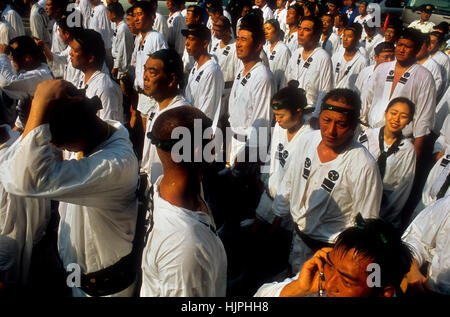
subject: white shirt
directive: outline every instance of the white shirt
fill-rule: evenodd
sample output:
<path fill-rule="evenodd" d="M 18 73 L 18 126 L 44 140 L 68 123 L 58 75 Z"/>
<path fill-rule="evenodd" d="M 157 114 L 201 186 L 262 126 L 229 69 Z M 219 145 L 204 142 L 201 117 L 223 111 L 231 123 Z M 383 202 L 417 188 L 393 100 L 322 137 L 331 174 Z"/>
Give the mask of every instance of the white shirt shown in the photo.
<path fill-rule="evenodd" d="M 42 40 L 48 45 L 51 45 L 51 38 L 50 34 L 48 30 L 49 19 L 46 13 L 45 8 L 41 7 L 37 2 L 31 7 L 30 18 L 30 27 L 32 36 Z"/>
<path fill-rule="evenodd" d="M 320 109 L 321 100 L 325 95 L 333 86 L 333 71 L 331 59 L 328 53 L 320 47 L 316 47 L 311 55 L 305 61 L 302 56 L 303 48 L 302 47 L 293 52 L 287 67 L 285 77 L 287 82 L 293 79 L 299 81 L 299 88 L 303 88 L 306 92 L 307 104 L 307 108 L 314 108 L 316 111 L 314 115 L 318 117 Z"/>
<path fill-rule="evenodd" d="M 420 64 L 427 69 L 429 70 L 432 75 L 435 82 L 436 92 L 436 101 L 440 100 L 444 92 L 444 85 L 442 68 L 430 55 L 423 64 Z"/>
<path fill-rule="evenodd" d="M 391 223 L 396 227 L 399 228 L 401 224 L 401 211 L 407 200 L 411 191 L 415 174 L 416 160 L 415 149 L 410 139 L 404 138 L 399 145 L 398 151 L 389 156 L 386 161 L 385 173 L 383 179 L 383 198 L 380 213 L 380 217 Z M 381 153 L 379 146 L 379 138 L 380 128 L 368 128 L 358 138 L 359 142 L 367 148 L 372 155 L 377 161 Z M 389 147 L 384 143 L 384 151 L 387 151 Z"/>
<path fill-rule="evenodd" d="M 13 145 L 0 161 L 1 172 L 0 177 L 5 189 L 16 195 L 51 199 L 60 201 L 59 208 L 60 220 L 58 236 L 58 248 L 60 257 L 65 268 L 71 263 L 77 263 L 84 274 L 97 271 L 110 266 L 131 252 L 136 223 L 137 208 L 136 189 L 138 181 L 138 163 L 126 128 L 116 121 L 106 121 L 111 125 L 118 129 L 111 137 L 96 148 L 91 155 L 78 160 L 74 159 L 61 161 L 57 161 L 50 145 L 51 137 L 49 124 L 43 124 L 33 130 L 22 140 Z"/>
<path fill-rule="evenodd" d="M 160 177 L 154 187 L 153 228 L 148 237 L 147 243 L 143 252 L 142 269 L 143 273 L 140 297 L 222 297 L 226 295 L 227 258 L 223 244 L 215 232 L 215 225 L 211 216 L 203 212 L 190 210 L 172 205 L 161 197 L 159 193 L 159 187 L 162 177 Z"/>
<path fill-rule="evenodd" d="M 274 76 L 275 80 L 276 89 L 277 91 L 281 88 L 281 84 L 285 82 L 285 71 L 288 63 L 291 56 L 291 53 L 288 47 L 282 41 L 278 41 L 272 51 L 270 49 L 270 43 L 266 42 L 263 48 L 267 56 L 269 61 L 269 65 L 270 69 Z"/>
<path fill-rule="evenodd" d="M 291 53 L 291 55 L 300 47 L 298 43 L 298 33 L 297 31 L 293 32 L 289 37 L 289 32 L 288 30 L 285 34 L 285 37 L 284 42 L 288 47 Z"/>
<path fill-rule="evenodd" d="M 94 7 L 91 11 L 91 16 L 89 20 L 89 24 L 88 28 L 98 32 L 102 37 L 105 47 L 106 51 L 110 50 L 112 46 L 112 38 L 113 34 L 110 20 L 108 19 L 106 7 L 101 3 Z"/>
<path fill-rule="evenodd" d="M 12 29 L 11 39 L 12 39 L 19 36 L 25 35 L 25 32 L 22 20 L 19 14 L 8 5 L 6 5 L 6 6 L 2 13 L 1 18 L 8 22 Z"/>
<path fill-rule="evenodd" d="M 37 86 L 40 82 L 53 78 L 47 64 L 43 63 L 37 68 L 33 70 L 16 72 L 11 63 L 7 55 L 3 54 L 0 54 L 0 87 L 7 93 L 10 98 L 17 99 L 25 99 L 33 96 Z"/>
<path fill-rule="evenodd" d="M 361 95 L 364 90 L 364 87 L 369 86 L 372 79 L 372 76 L 375 70 L 375 65 L 370 65 L 362 69 L 357 77 L 354 87 L 355 90 Z"/>
<path fill-rule="evenodd" d="M 429 33 L 434 31 L 433 27 L 436 25 L 434 23 L 430 21 L 426 21 L 422 23 L 420 23 L 420 20 L 415 20 L 417 21 L 413 21 L 408 27 L 409 28 L 413 28 L 418 30 L 422 32 L 423 33 Z"/>
<path fill-rule="evenodd" d="M 236 51 L 235 39 L 232 39 L 229 44 L 223 47 L 219 46 L 221 41 L 218 41 L 211 47 L 210 54 L 215 55 L 223 74 L 225 83 L 230 82 L 232 83 L 237 75 L 237 74 L 240 69 L 242 62 L 237 58 Z M 231 89 L 231 84 L 230 87 L 225 89 Z"/>
<path fill-rule="evenodd" d="M 426 262 L 430 263 L 427 276 L 429 276 L 428 282 L 435 291 L 446 295 L 450 295 L 450 279 L 448 275 L 450 268 L 450 215 L 449 211 L 450 201 L 450 196 L 447 195 L 434 203 L 426 209 L 422 211 L 406 230 L 401 238 L 411 247 L 414 257 L 420 266 Z"/>
<path fill-rule="evenodd" d="M 258 61 L 244 77 L 244 67 L 242 66 L 234 81 L 230 95 L 229 104 L 229 120 L 232 131 L 236 133 L 250 137 L 257 137 L 252 133 L 252 128 L 265 127 L 269 127 L 271 123 L 272 113 L 270 105 L 270 101 L 275 91 L 275 85 L 273 75 L 267 67 Z"/>
<path fill-rule="evenodd" d="M 148 174 L 148 180 L 150 184 L 154 184 L 157 180 L 163 173 L 162 164 L 157 153 L 156 147 L 152 144 L 150 139 L 147 137 L 147 133 L 151 131 L 154 123 L 159 115 L 165 111 L 177 107 L 181 106 L 190 105 L 182 95 L 175 96 L 167 107 L 160 111 L 159 107 L 153 108 L 151 113 L 149 115 L 147 122 L 144 141 L 142 158 L 141 165 L 141 169 Z"/>
<path fill-rule="evenodd" d="M 441 100 L 436 107 L 436 111 L 435 124 L 433 130 L 433 132 L 438 136 L 444 124 L 444 122 L 448 116 L 450 112 L 450 85 L 449 87 L 444 95 L 441 99 Z"/>
<path fill-rule="evenodd" d="M 353 224 L 354 219 L 359 211 L 364 218 L 378 218 L 382 194 L 382 181 L 375 161 L 368 151 L 361 145 L 352 139 L 345 149 L 332 161 L 322 163 L 318 155 L 317 148 L 322 139 L 320 131 L 312 131 L 303 135 L 294 154 L 297 164 L 290 164 L 281 183 L 274 200 L 274 214 L 281 217 L 290 213 L 299 229 L 307 235 L 320 241 L 333 243 L 338 234 Z"/>
<path fill-rule="evenodd" d="M 0 44 L 1 44 L 9 45 L 9 42 L 11 38 L 12 30 L 11 26 L 6 22 L 0 21 Z"/>
<path fill-rule="evenodd" d="M 425 68 L 417 63 L 411 66 L 404 74 L 397 84 L 391 96 L 390 95 L 392 87 L 396 61 L 381 63 L 376 69 L 373 75 L 373 80 L 361 97 L 363 106 L 363 113 L 367 113 L 367 118 L 361 118 L 365 121 L 372 127 L 379 127 L 384 125 L 384 113 L 389 101 L 397 97 L 405 97 L 411 100 L 416 106 L 413 121 L 407 125 L 403 131 L 403 134 L 408 137 L 412 135 L 417 138 L 428 134 L 433 126 L 436 100 L 436 91 L 434 81 L 430 72 Z"/>
<path fill-rule="evenodd" d="M 74 68 L 71 62 L 70 54 L 70 50 L 71 50 L 70 46 L 66 46 L 68 47 L 63 51 L 59 53 L 52 53 L 54 63 L 58 63 L 63 64 L 65 65 L 63 78 L 71 83 L 76 86 L 79 85 L 80 79 L 81 74 L 82 74 L 81 70 Z"/>
<path fill-rule="evenodd" d="M 322 35 L 319 41 L 319 45 L 329 53 L 330 57 L 332 57 L 337 51 L 339 47 L 340 43 L 340 39 L 336 34 L 332 32 L 329 36 L 325 43 L 325 46 L 323 46 L 324 43 L 322 39 Z"/>
<path fill-rule="evenodd" d="M 432 57 L 437 63 L 443 67 L 444 74 L 443 75 L 444 80 L 445 78 L 445 82 L 446 88 L 450 83 L 450 58 L 448 55 L 441 51 L 437 51 Z"/>
<path fill-rule="evenodd" d="M 97 71 L 91 76 L 87 82 L 85 82 L 85 77 L 83 72 L 80 76 L 78 87 L 80 89 L 86 89 L 86 97 L 91 98 L 97 95 L 100 99 L 103 107 L 97 114 L 101 119 L 105 120 L 107 119 L 122 122 L 124 121 L 123 114 L 123 105 L 122 107 L 123 97 L 120 86 L 114 81 L 112 79 L 109 73 L 105 73 L 102 69 L 102 71 Z"/>
<path fill-rule="evenodd" d="M 358 50 L 350 61 L 346 61 L 344 56 L 345 52 L 345 48 L 333 55 L 332 59 L 333 69 L 334 70 L 333 75 L 334 88 L 346 88 L 354 90 L 356 89 L 355 84 L 357 77 L 362 70 L 369 65 L 368 61 Z"/>
<path fill-rule="evenodd" d="M 112 45 L 112 56 L 114 60 L 114 68 L 116 68 L 121 72 L 125 72 L 128 70 L 131 60 L 131 56 L 133 52 L 134 46 L 134 38 L 127 25 L 123 20 L 117 26 L 117 30 L 113 32 Z"/>
<path fill-rule="evenodd" d="M 66 49 L 68 45 L 64 44 L 59 34 L 59 28 L 58 24 L 55 22 L 53 23 L 52 32 L 52 39 L 51 52 L 54 53 L 60 53 Z M 64 71 L 64 65 L 57 62 L 58 61 L 54 61 L 50 63 L 49 64 L 49 65 L 51 69 L 54 76 L 58 78 L 59 77 L 63 77 Z"/>
<path fill-rule="evenodd" d="M 224 79 L 220 67 L 212 57 L 199 68 L 197 61 L 189 74 L 188 81 L 185 91 L 186 100 L 191 104 L 206 114 L 213 121 L 221 112 L 221 100 L 224 89 Z"/>
<path fill-rule="evenodd" d="M 281 8 L 283 9 L 276 9 L 274 13 L 274 16 L 278 21 L 280 25 L 280 29 L 285 33 L 289 31 L 288 25 L 286 23 L 287 9 L 285 8 Z"/>
<path fill-rule="evenodd" d="M 375 64 L 374 55 L 375 57 L 375 52 L 374 50 L 377 45 L 383 42 L 384 42 L 384 36 L 379 33 L 377 33 L 369 40 L 367 37 L 361 41 L 361 46 L 365 48 L 369 57 L 369 64 Z"/>
<path fill-rule="evenodd" d="M 157 9 L 154 22 L 153 27 L 152 29 L 162 34 L 167 42 L 169 32 L 166 18 L 161 14 L 160 14 L 158 10 Z"/>
<path fill-rule="evenodd" d="M 18 248 L 17 270 L 19 280 L 17 282 L 25 284 L 28 283 L 28 276 L 32 253 L 33 246 L 43 237 L 50 217 L 50 200 L 39 198 L 34 198 L 22 197 L 7 193 L 0 182 L 0 235 L 9 237 L 13 239 L 17 242 Z M 7 125 L 2 125 L 1 128 L 5 129 L 10 138 L 0 146 L 0 157 L 20 136 L 18 132 L 13 130 Z"/>
<path fill-rule="evenodd" d="M 186 28 L 186 24 L 185 19 L 182 15 L 180 11 L 170 14 L 167 20 L 168 30 L 168 34 L 167 41 L 169 48 L 173 48 L 177 51 L 180 56 L 182 56 L 184 50 L 185 42 L 185 37 L 181 34 L 181 30 Z"/>
<path fill-rule="evenodd" d="M 440 134 L 436 141 L 433 149 L 433 153 L 437 153 L 438 152 L 445 153 L 448 149 L 450 153 L 450 115 L 447 114 L 446 118 L 443 123 L 440 132 Z"/>
<path fill-rule="evenodd" d="M 81 12 L 83 19 L 83 27 L 87 29 L 88 27 L 89 29 L 91 15 L 92 7 L 89 1 L 90 0 L 79 0 L 78 7 L 77 7 L 80 12 Z"/>
<path fill-rule="evenodd" d="M 254 8 L 257 8 L 261 10 L 263 14 L 263 16 L 264 22 L 265 22 L 270 19 L 274 19 L 274 17 L 272 9 L 266 4 L 262 7 L 264 8 L 259 8 L 259 7 L 255 5 Z"/>

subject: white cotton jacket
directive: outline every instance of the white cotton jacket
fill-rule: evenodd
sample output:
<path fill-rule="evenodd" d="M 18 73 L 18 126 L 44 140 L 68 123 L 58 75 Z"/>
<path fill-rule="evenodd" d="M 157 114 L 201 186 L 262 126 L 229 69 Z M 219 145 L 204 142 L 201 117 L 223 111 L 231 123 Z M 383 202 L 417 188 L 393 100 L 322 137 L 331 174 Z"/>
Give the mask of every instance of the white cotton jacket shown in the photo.
<path fill-rule="evenodd" d="M 11 38 L 12 32 L 11 26 L 6 22 L 0 21 L 0 44 L 9 45 L 9 42 Z"/>
<path fill-rule="evenodd" d="M 359 74 L 363 69 L 369 65 L 368 61 L 358 50 L 354 57 L 350 61 L 346 61 L 344 56 L 345 52 L 345 49 L 343 49 L 333 55 L 332 59 L 333 69 L 333 88 L 346 88 L 354 90 L 356 89 L 355 83 Z"/>
<path fill-rule="evenodd" d="M 311 131 L 302 135 L 294 155 L 295 160 L 290 163 L 281 183 L 274 200 L 274 211 L 275 215 L 282 217 L 290 213 L 299 229 L 314 239 L 325 242 L 333 243 L 338 234 L 353 224 L 355 216 L 360 212 L 364 218 L 378 218 L 383 190 L 381 177 L 374 159 L 366 149 L 356 141 L 351 140 L 345 149 L 332 161 L 322 163 L 318 155 L 317 148 L 322 139 L 320 131 Z"/>
<path fill-rule="evenodd" d="M 60 53 L 64 51 L 68 46 L 69 45 L 64 44 L 59 34 L 59 27 L 57 23 L 53 21 L 52 33 L 52 37 L 51 52 L 54 53 Z M 59 77 L 63 77 L 64 73 L 64 65 L 55 60 L 55 61 L 49 63 L 49 67 L 50 67 L 54 76 L 58 78 Z"/>
<path fill-rule="evenodd" d="M 285 34 L 284 42 L 288 47 L 291 53 L 292 56 L 296 50 L 300 48 L 300 46 L 298 43 L 298 32 L 296 31 L 289 35 L 289 29 Z"/>
<path fill-rule="evenodd" d="M 25 32 L 23 24 L 22 19 L 18 13 L 9 6 L 11 5 L 7 5 L 5 9 L 3 11 L 1 16 L 4 21 L 8 22 L 12 29 L 11 39 L 20 36 L 25 35 Z"/>
<path fill-rule="evenodd" d="M 320 47 L 316 47 L 311 55 L 305 60 L 302 58 L 303 48 L 302 47 L 293 52 L 286 69 L 286 84 L 291 80 L 297 80 L 299 83 L 299 88 L 305 89 L 307 101 L 307 108 L 311 108 L 315 109 L 314 116 L 319 117 L 321 100 L 325 95 L 333 86 L 333 69 L 331 59 L 328 53 Z"/>
<path fill-rule="evenodd" d="M 116 68 L 123 73 L 127 71 L 130 65 L 132 55 L 134 47 L 134 38 L 127 25 L 123 20 L 116 27 L 113 33 L 112 44 L 112 56 L 114 60 L 114 68 Z"/>
<path fill-rule="evenodd" d="M 102 109 L 99 110 L 97 114 L 102 120 L 108 119 L 118 121 L 123 123 L 124 119 L 123 114 L 123 95 L 120 86 L 114 81 L 112 79 L 109 73 L 105 73 L 102 69 L 102 71 L 97 71 L 91 76 L 87 82 L 85 82 L 85 77 L 83 73 L 80 76 L 78 88 L 81 89 L 86 89 L 86 97 L 91 98 L 97 95 L 100 99 L 102 104 Z"/>
<path fill-rule="evenodd" d="M 18 250 L 17 269 L 16 271 L 18 275 L 14 277 L 19 284 L 24 284 L 28 283 L 28 279 L 33 247 L 43 237 L 50 218 L 50 200 L 43 198 L 36 198 L 22 197 L 6 192 L 0 181 L 0 235 L 9 237 L 13 239 L 17 242 Z M 0 157 L 3 157 L 3 153 L 20 137 L 19 133 L 13 130 L 7 125 L 2 125 L 0 128 L 5 129 L 9 137 L 7 141 L 0 145 Z"/>
<path fill-rule="evenodd" d="M 436 100 L 436 90 L 434 80 L 431 73 L 424 67 L 416 63 L 411 66 L 403 75 L 397 84 L 391 96 L 390 95 L 392 88 L 396 61 L 381 63 L 375 70 L 373 76 L 373 80 L 361 97 L 362 101 L 362 113 L 367 113 L 366 118 L 361 118 L 372 127 L 380 127 L 384 125 L 384 115 L 386 107 L 391 100 L 397 97 L 405 97 L 411 100 L 416 106 L 413 120 L 403 130 L 403 134 L 407 137 L 413 136 L 415 138 L 421 137 L 429 134 L 434 123 Z"/>
<path fill-rule="evenodd" d="M 270 43 L 266 42 L 263 48 L 268 58 L 269 63 L 269 67 L 274 76 L 276 88 L 276 92 L 281 88 L 281 84 L 285 82 L 285 71 L 288 63 L 291 56 L 291 53 L 287 45 L 280 41 L 275 45 L 275 46 L 271 52 L 270 47 Z"/>
<path fill-rule="evenodd" d="M 448 87 L 450 84 L 450 58 L 448 55 L 441 51 L 437 51 L 432 57 L 437 63 L 443 67 L 443 73 L 444 71 L 443 77 L 445 80 L 445 87 Z"/>
<path fill-rule="evenodd" d="M 158 32 L 163 35 L 167 43 L 167 41 L 169 32 L 166 18 L 161 14 L 157 11 L 156 10 L 156 14 L 153 26 L 153 30 L 157 31 Z"/>
<path fill-rule="evenodd" d="M 147 243 L 143 252 L 142 269 L 143 275 L 140 296 L 145 297 L 223 297 L 226 293 L 227 258 L 223 244 L 215 232 L 215 225 L 211 216 L 203 212 L 190 210 L 173 205 L 160 196 L 159 187 L 162 177 L 160 177 L 154 187 L 153 227 L 148 237 Z"/>
<path fill-rule="evenodd" d="M 136 189 L 138 181 L 138 162 L 133 150 L 126 128 L 117 121 L 105 121 L 117 129 L 111 137 L 94 149 L 91 155 L 78 160 L 74 159 L 61 161 L 57 160 L 50 144 L 51 136 L 49 124 L 43 124 L 29 132 L 26 137 L 14 143 L 0 159 L 0 179 L 6 191 L 16 195 L 38 198 L 46 198 L 60 201 L 59 209 L 60 221 L 58 236 L 58 248 L 60 257 L 65 267 L 71 263 L 77 263 L 84 274 L 98 271 L 112 265 L 131 252 L 136 225 L 137 207 Z"/>
<path fill-rule="evenodd" d="M 181 57 L 183 54 L 185 43 L 185 37 L 181 34 L 181 30 L 186 28 L 186 24 L 185 19 L 182 15 L 180 11 L 170 14 L 167 20 L 168 31 L 167 42 L 169 47 L 175 49 Z"/>
<path fill-rule="evenodd" d="M 215 59 L 211 58 L 200 67 L 199 68 L 196 61 L 189 75 L 188 82 L 185 91 L 186 100 L 191 104 L 206 114 L 213 122 L 215 118 L 221 114 L 221 100 L 224 89 L 224 78 L 221 70 Z"/>
<path fill-rule="evenodd" d="M 413 144 L 410 139 L 403 139 L 399 145 L 398 151 L 388 157 L 386 161 L 386 165 L 385 174 L 383 178 L 383 199 L 380 212 L 380 217 L 391 223 L 396 227 L 399 228 L 401 224 L 401 212 L 411 192 L 415 174 L 416 160 L 415 149 Z M 358 141 L 367 148 L 372 155 L 377 161 L 380 155 L 379 140 L 379 133 L 381 128 L 368 128 L 359 136 Z M 384 143 L 384 150 L 387 151 L 386 145 Z"/>
<path fill-rule="evenodd" d="M 37 2 L 31 7 L 30 18 L 30 23 L 31 35 L 43 41 L 50 46 L 51 44 L 51 38 L 50 34 L 48 30 L 49 19 L 46 13 L 45 8 L 42 8 Z"/>
<path fill-rule="evenodd" d="M 108 19 L 106 7 L 102 4 L 100 4 L 91 9 L 91 16 L 89 22 L 89 26 L 88 28 L 98 32 L 101 35 L 104 42 L 105 48 L 107 51 L 111 49 L 112 45 L 112 34 L 113 36 L 110 19 Z"/>
<path fill-rule="evenodd" d="M 414 258 L 417 260 L 419 267 L 426 262 L 430 263 L 428 271 L 428 282 L 435 291 L 446 295 L 450 295 L 450 278 L 448 274 L 450 267 L 450 214 L 449 210 L 450 202 L 450 196 L 447 195 L 434 203 L 420 213 L 414 221 L 409 226 L 404 233 L 402 238 L 412 249 Z"/>
<path fill-rule="evenodd" d="M 324 43 L 321 35 L 321 39 L 319 41 L 320 46 L 328 52 L 331 58 L 335 53 L 336 53 L 340 46 L 340 39 L 337 35 L 337 34 L 332 32 L 329 36 L 325 43 L 325 46 L 323 45 Z"/>

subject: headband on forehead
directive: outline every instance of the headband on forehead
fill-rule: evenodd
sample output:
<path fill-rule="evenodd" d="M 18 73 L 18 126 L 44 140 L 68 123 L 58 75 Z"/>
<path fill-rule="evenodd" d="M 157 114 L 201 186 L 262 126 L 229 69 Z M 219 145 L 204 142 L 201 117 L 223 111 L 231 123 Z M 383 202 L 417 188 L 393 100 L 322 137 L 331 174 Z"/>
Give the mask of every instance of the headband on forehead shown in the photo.
<path fill-rule="evenodd" d="M 289 108 L 284 104 L 282 103 L 284 102 L 278 101 L 273 101 L 271 104 L 272 109 L 277 110 L 278 110 Z"/>
<path fill-rule="evenodd" d="M 169 152 L 173 149 L 171 148 L 181 139 L 174 139 L 164 140 L 157 138 L 151 131 L 147 133 L 147 137 L 150 138 L 152 144 L 153 144 L 157 147 L 165 151 Z"/>
<path fill-rule="evenodd" d="M 354 114 L 354 110 L 352 109 L 345 108 L 323 102 L 321 106 L 321 111 L 326 110 L 338 112 L 346 115 L 350 115 L 353 116 Z"/>

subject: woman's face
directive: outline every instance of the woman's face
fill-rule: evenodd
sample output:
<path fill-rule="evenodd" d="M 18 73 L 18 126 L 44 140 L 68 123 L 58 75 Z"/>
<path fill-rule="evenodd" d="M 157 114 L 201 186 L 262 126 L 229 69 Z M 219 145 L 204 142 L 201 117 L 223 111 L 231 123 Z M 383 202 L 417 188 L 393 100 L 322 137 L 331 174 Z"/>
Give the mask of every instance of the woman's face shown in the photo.
<path fill-rule="evenodd" d="M 301 109 L 298 109 L 298 110 L 296 114 L 292 114 L 289 109 L 283 109 L 277 110 L 273 109 L 275 120 L 279 125 L 281 128 L 285 129 L 289 129 L 297 125 L 300 121 L 302 116 Z"/>
<path fill-rule="evenodd" d="M 264 28 L 265 38 L 268 42 L 273 43 L 271 42 L 276 42 L 278 34 L 274 26 L 270 23 L 266 23 L 265 25 L 264 23 Z"/>
<path fill-rule="evenodd" d="M 386 129 L 393 133 L 397 133 L 401 132 L 406 125 L 410 122 L 411 116 L 410 110 L 407 104 L 402 102 L 398 102 L 391 106 L 385 113 L 385 124 L 386 122 L 385 129 Z"/>

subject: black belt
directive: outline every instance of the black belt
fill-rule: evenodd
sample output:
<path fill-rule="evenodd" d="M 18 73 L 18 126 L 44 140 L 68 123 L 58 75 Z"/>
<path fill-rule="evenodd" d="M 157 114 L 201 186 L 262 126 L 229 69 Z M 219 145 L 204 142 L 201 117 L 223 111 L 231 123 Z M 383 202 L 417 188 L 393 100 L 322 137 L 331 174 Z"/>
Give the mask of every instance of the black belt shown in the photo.
<path fill-rule="evenodd" d="M 247 142 L 247 138 L 248 139 L 246 135 L 236 134 L 238 133 L 233 133 L 233 138 L 234 138 L 239 141 L 243 142 Z"/>
<path fill-rule="evenodd" d="M 233 81 L 229 81 L 225 82 L 225 84 L 224 89 L 231 89 L 233 84 Z"/>
<path fill-rule="evenodd" d="M 294 222 L 294 227 L 297 234 L 308 247 L 315 252 L 325 247 L 332 247 L 335 245 L 330 243 L 321 241 L 314 239 L 307 235 L 302 232 Z"/>

